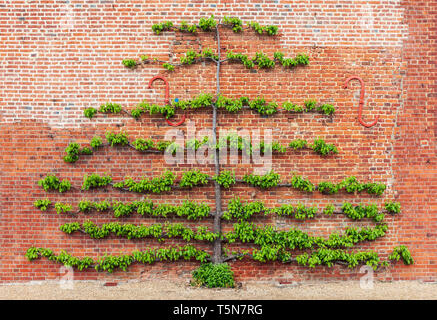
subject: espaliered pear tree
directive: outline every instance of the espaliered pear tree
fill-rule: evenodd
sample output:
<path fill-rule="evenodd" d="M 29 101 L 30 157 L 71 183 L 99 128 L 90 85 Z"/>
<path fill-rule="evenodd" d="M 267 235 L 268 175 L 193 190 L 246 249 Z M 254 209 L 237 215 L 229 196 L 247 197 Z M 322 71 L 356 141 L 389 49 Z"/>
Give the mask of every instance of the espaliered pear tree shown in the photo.
<path fill-rule="evenodd" d="M 253 259 L 260 262 L 278 261 L 312 267 L 319 265 L 332 266 L 338 263 L 352 268 L 360 264 L 366 264 L 376 268 L 388 265 L 389 261 L 403 260 L 406 265 L 414 262 L 406 246 L 397 246 L 384 262 L 375 251 L 351 251 L 347 249 L 366 241 L 373 241 L 384 236 L 388 228 L 384 220 L 386 214 L 400 214 L 400 204 L 388 200 L 381 209 L 375 204 L 355 206 L 346 202 L 321 208 L 299 204 L 268 207 L 262 202 L 242 202 L 237 196 L 227 203 L 225 211 L 222 207 L 222 190 L 232 188 L 237 184 L 246 184 L 265 191 L 275 188 L 292 188 L 308 193 L 319 192 L 328 197 L 341 191 L 358 195 L 363 192 L 379 196 L 383 194 L 386 187 L 382 183 L 358 181 L 355 177 L 349 177 L 341 181 L 323 181 L 316 185 L 304 177 L 295 175 L 286 183 L 274 170 L 262 175 L 249 174 L 238 178 L 231 171 L 221 170 L 219 152 L 230 145 L 247 154 L 270 151 L 276 154 L 303 149 L 309 149 L 323 157 L 335 155 L 338 151 L 336 146 L 318 138 L 311 142 L 298 139 L 283 145 L 276 141 L 269 144 L 262 142 L 256 144 L 234 135 L 217 138 L 217 112 L 222 108 L 234 114 L 247 107 L 265 117 L 279 112 L 288 113 L 316 112 L 331 118 L 335 112 L 334 106 L 307 99 L 302 106 L 288 101 L 280 105 L 273 101 L 265 101 L 262 97 L 250 100 L 246 97 L 232 98 L 223 96 L 220 91 L 220 68 L 223 63 L 236 62 L 241 63 L 247 68 L 273 68 L 278 65 L 283 68 L 303 67 L 309 63 L 309 58 L 305 53 L 288 58 L 283 52 L 277 52 L 271 57 L 259 51 L 253 57 L 231 51 L 221 53 L 220 32 L 221 28 L 230 28 L 234 33 L 255 32 L 261 35 L 274 36 L 278 31 L 277 26 L 263 26 L 253 21 L 245 27 L 238 17 L 224 17 L 218 21 L 212 16 L 200 19 L 199 24 L 189 24 L 183 20 L 178 27 L 169 21 L 153 25 L 152 29 L 155 34 L 172 31 L 196 34 L 200 32 L 215 33 L 218 50 L 206 49 L 200 52 L 188 50 L 178 63 L 163 61 L 143 55 L 138 59 L 126 59 L 121 62 L 128 68 L 135 68 L 141 64 L 159 63 L 169 71 L 206 60 L 215 63 L 217 68 L 217 86 L 215 94 L 202 94 L 189 100 L 170 103 L 163 106 L 142 102 L 129 112 L 117 103 L 104 103 L 99 109 L 87 108 L 83 114 L 90 119 L 101 113 L 125 114 L 139 120 L 143 113 L 160 114 L 167 119 L 172 118 L 177 110 L 212 108 L 212 137 L 188 141 L 184 147 L 170 141 L 155 141 L 147 137 L 141 137 L 131 142 L 125 133 L 106 132 L 106 141 L 98 136 L 92 138 L 86 147 L 72 141 L 66 148 L 65 162 L 73 163 L 103 147 L 129 147 L 143 153 L 154 153 L 175 152 L 178 148 L 197 149 L 206 144 L 214 150 L 215 175 L 210 176 L 198 170 L 185 171 L 179 178 L 169 170 L 160 176 L 136 180 L 132 178 L 114 182 L 111 176 L 94 174 L 84 176 L 82 190 L 91 190 L 95 188 L 111 188 L 138 193 L 161 193 L 211 184 L 215 187 L 215 209 L 203 203 L 184 201 L 181 205 L 158 204 L 148 200 L 129 202 L 93 202 L 82 199 L 75 210 L 70 204 L 58 202 L 54 204 L 47 198 L 35 201 L 34 206 L 42 211 L 48 210 L 53 206 L 57 213 L 76 215 L 93 211 L 112 213 L 117 218 L 135 214 L 169 218 L 176 215 L 190 220 L 213 219 L 213 231 L 203 226 L 192 229 L 180 223 L 141 225 L 109 223 L 99 226 L 88 220 L 81 224 L 77 222 L 61 225 L 60 230 L 67 234 L 81 232 L 94 239 L 101 239 L 111 235 L 132 239 L 156 238 L 163 241 L 170 238 L 181 238 L 187 242 L 186 246 L 151 249 L 118 256 L 108 256 L 97 258 L 73 256 L 64 251 L 56 253 L 49 249 L 34 247 L 29 248 L 26 255 L 29 260 L 44 257 L 82 270 L 90 267 L 111 272 L 118 267 L 124 270 L 133 262 L 149 264 L 159 261 L 196 260 L 202 263 L 201 267 L 193 272 L 195 283 L 212 287 L 234 286 L 233 274 L 226 262 L 238 259 Z M 253 215 L 268 215 L 285 216 L 299 220 L 313 219 L 318 215 L 328 215 L 341 214 L 352 220 L 371 219 L 376 225 L 365 228 L 347 228 L 342 234 L 334 233 L 327 238 L 312 236 L 298 229 L 279 230 L 271 226 L 259 226 L 249 222 Z M 45 191 L 68 192 L 72 187 L 68 179 L 60 180 L 57 176 L 49 174 L 38 183 Z M 239 243 L 255 244 L 253 249 L 230 251 L 222 245 Z M 197 248 L 193 245 L 195 241 L 211 243 L 211 254 Z M 222 232 L 222 221 L 233 221 L 233 228 L 227 232 Z M 301 254 L 293 255 L 293 250 L 299 250 Z"/>

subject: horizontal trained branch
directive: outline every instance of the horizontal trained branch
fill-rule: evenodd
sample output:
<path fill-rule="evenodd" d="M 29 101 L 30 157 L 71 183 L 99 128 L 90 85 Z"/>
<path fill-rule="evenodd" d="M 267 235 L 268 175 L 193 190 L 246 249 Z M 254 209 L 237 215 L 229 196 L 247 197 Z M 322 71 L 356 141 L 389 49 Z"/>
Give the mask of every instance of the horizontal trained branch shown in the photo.
<path fill-rule="evenodd" d="M 196 34 L 199 29 L 205 32 L 210 32 L 214 30 L 219 26 L 229 27 L 234 31 L 232 32 L 238 33 L 244 30 L 252 29 L 259 34 L 262 35 L 275 36 L 278 32 L 278 27 L 274 25 L 263 26 L 256 22 L 248 22 L 247 27 L 243 27 L 243 21 L 237 17 L 230 17 L 224 16 L 221 22 L 216 20 L 213 14 L 208 18 L 201 18 L 197 24 L 188 24 L 184 19 L 179 26 L 175 26 L 172 21 L 167 21 L 155 24 L 152 25 L 152 31 L 158 35 L 162 32 L 167 31 L 177 31 Z"/>
<path fill-rule="evenodd" d="M 262 52 L 256 52 L 253 58 L 241 53 L 235 53 L 231 50 L 226 52 L 226 59 L 220 60 L 217 54 L 213 52 L 210 47 L 199 52 L 191 49 L 185 52 L 185 55 L 180 57 L 180 63 L 174 63 L 169 61 L 165 61 L 155 58 L 150 58 L 146 55 L 140 56 L 140 59 L 133 59 L 131 58 L 122 60 L 122 64 L 126 67 L 132 69 L 142 65 L 156 63 L 162 64 L 162 67 L 170 71 L 174 71 L 176 67 L 180 67 L 197 63 L 209 60 L 216 63 L 233 62 L 238 62 L 244 65 L 248 69 L 252 69 L 256 66 L 260 69 L 270 69 L 275 67 L 277 62 L 286 68 L 293 68 L 299 66 L 304 66 L 309 64 L 309 58 L 307 54 L 300 53 L 293 58 L 284 58 L 285 53 L 279 52 L 275 52 L 271 60 L 268 55 Z"/>
<path fill-rule="evenodd" d="M 111 203 L 106 200 L 98 202 L 92 202 L 87 200 L 83 200 L 79 202 L 77 211 L 73 212 L 71 204 L 55 203 L 55 208 L 58 214 L 60 213 L 76 215 L 81 212 L 88 213 L 94 210 L 100 212 L 112 210 L 115 218 L 128 216 L 135 212 L 143 216 L 147 216 L 162 217 L 166 218 L 170 215 L 174 215 L 192 220 L 206 218 L 215 214 L 207 204 L 194 202 L 186 200 L 180 205 L 162 204 L 155 205 L 152 201 L 148 200 L 136 201 L 124 203 L 119 201 Z M 273 208 L 269 208 L 259 201 L 243 203 L 239 198 L 233 198 L 228 203 L 227 208 L 222 215 L 223 219 L 228 220 L 235 219 L 241 221 L 248 220 L 255 214 L 274 215 L 292 217 L 298 220 L 302 220 L 313 219 L 319 212 L 318 206 L 306 206 L 301 203 L 296 205 L 286 204 Z M 376 204 L 355 206 L 345 201 L 341 206 L 341 211 L 335 211 L 335 206 L 331 204 L 326 206 L 320 213 L 329 216 L 333 214 L 343 214 L 353 220 L 361 220 L 365 218 L 373 219 L 376 222 L 382 222 L 385 216 L 384 212 L 379 212 Z M 394 215 L 400 213 L 400 203 L 388 201 L 384 205 L 386 212 Z M 34 206 L 42 211 L 46 211 L 51 205 L 50 199 L 39 199 L 34 202 Z"/>
<path fill-rule="evenodd" d="M 189 100 L 180 100 L 169 105 L 162 106 L 154 104 L 150 104 L 144 101 L 139 103 L 129 112 L 123 109 L 121 105 L 109 102 L 105 104 L 101 105 L 99 109 L 91 107 L 84 110 L 84 116 L 90 119 L 94 117 L 98 112 L 106 114 L 127 114 L 138 120 L 143 113 L 156 114 L 160 114 L 168 119 L 175 115 L 177 109 L 184 110 L 190 109 L 195 110 L 200 108 L 217 106 L 218 109 L 224 109 L 229 112 L 236 113 L 244 108 L 248 108 L 264 116 L 269 116 L 281 111 L 289 113 L 302 113 L 317 112 L 331 117 L 335 112 L 335 107 L 330 104 L 318 104 L 316 100 L 305 100 L 303 106 L 287 101 L 282 103 L 281 108 L 277 102 L 266 102 L 263 97 L 259 97 L 252 100 L 244 96 L 236 99 L 225 97 L 221 95 L 217 98 L 210 94 L 203 93 L 193 99 Z M 108 109 L 107 105 L 116 106 L 116 108 L 112 107 Z"/>
<path fill-rule="evenodd" d="M 141 152 L 154 153 L 164 153 L 166 150 L 170 152 L 175 152 L 177 146 L 173 141 L 160 140 L 154 141 L 149 138 L 147 139 L 139 138 L 131 143 L 129 142 L 127 134 L 122 132 L 118 133 L 106 132 L 106 138 L 108 143 L 103 143 L 101 136 L 94 136 L 90 142 L 90 147 L 82 147 L 78 142 L 71 142 L 64 151 L 68 154 L 64 158 L 64 162 L 73 163 L 77 161 L 81 155 L 91 155 L 98 149 L 107 146 L 115 147 L 126 146 Z"/>
<path fill-rule="evenodd" d="M 299 265 L 315 268 L 317 266 L 324 266 L 331 267 L 337 264 L 343 265 L 350 268 L 354 268 L 361 264 L 365 264 L 371 267 L 375 270 L 379 268 L 389 266 L 390 262 L 397 262 L 396 258 L 391 257 L 386 261 L 381 260 L 377 252 L 373 251 L 349 252 L 342 249 L 338 249 L 320 248 L 309 253 L 306 252 L 293 258 L 288 251 L 277 247 L 273 248 L 265 246 L 259 249 L 255 249 L 251 252 L 247 250 L 240 252 L 234 252 L 223 259 L 224 261 L 241 260 L 246 257 L 248 257 L 256 261 L 266 263 L 266 262 L 277 261 L 284 263 L 296 263 Z M 413 264 L 411 255 L 405 254 L 406 258 L 403 261 L 405 265 Z"/>
<path fill-rule="evenodd" d="M 414 264 L 414 260 L 409 250 L 406 246 L 402 245 L 398 245 L 400 246 L 395 247 L 392 252 L 389 256 L 389 259 L 395 261 L 399 261 L 401 258 L 405 265 L 409 265 Z"/>
<path fill-rule="evenodd" d="M 82 147 L 78 142 L 71 142 L 65 149 L 66 154 L 63 158 L 65 162 L 72 163 L 78 161 L 81 155 L 92 155 L 94 151 L 105 146 L 117 147 L 126 146 L 141 152 L 150 153 L 168 153 L 175 154 L 180 151 L 185 150 L 183 146 L 174 141 L 161 140 L 155 141 L 150 138 L 138 138 L 131 143 L 126 133 L 122 132 L 117 133 L 107 132 L 106 136 L 108 143 L 103 143 L 100 136 L 94 136 L 90 142 L 90 147 Z M 192 139 L 188 140 L 185 144 L 186 150 L 197 150 L 204 146 L 213 149 L 223 150 L 234 149 L 241 151 L 248 155 L 272 153 L 285 153 L 287 150 L 287 146 L 275 141 L 271 143 L 266 143 L 262 141 L 254 146 L 250 140 L 245 139 L 237 134 L 229 134 L 223 137 L 220 137 L 218 142 L 214 143 L 210 137 L 205 136 L 202 140 Z M 338 150 L 336 146 L 332 144 L 327 144 L 322 138 L 317 138 L 313 144 L 309 144 L 307 140 L 298 139 L 291 141 L 288 145 L 289 149 L 296 151 L 306 149 L 312 150 L 316 153 L 322 156 L 327 156 L 331 154 L 337 154 Z"/>
<path fill-rule="evenodd" d="M 243 203 L 238 196 L 228 201 L 227 210 L 223 212 L 223 219 L 227 220 L 236 219 L 240 221 L 248 220 L 255 214 L 273 215 L 293 217 L 298 220 L 302 220 L 313 219 L 319 212 L 319 208 L 316 206 L 312 206 L 308 207 L 299 202 L 297 205 L 285 204 L 277 207 L 271 208 L 266 207 L 262 201 L 247 202 Z M 326 206 L 321 212 L 323 214 L 329 216 L 333 214 L 343 214 L 354 220 L 361 220 L 364 218 L 369 218 L 377 222 L 383 221 L 385 216 L 383 212 L 379 212 L 376 204 L 373 204 L 365 206 L 362 204 L 355 206 L 345 201 L 341 206 L 341 211 L 335 211 L 335 206 L 331 204 Z M 389 201 L 384 204 L 387 213 L 392 214 L 398 214 L 400 211 L 400 204 Z"/>
<path fill-rule="evenodd" d="M 318 191 L 324 194 L 333 194 L 343 190 L 349 193 L 359 193 L 365 191 L 369 194 L 380 196 L 386 190 L 386 185 L 381 183 L 360 183 L 355 176 L 348 177 L 336 184 L 331 182 L 321 182 L 318 186 L 298 175 L 293 175 L 290 183 L 280 184 L 280 175 L 272 170 L 264 175 L 260 175 L 248 174 L 244 175 L 242 180 L 235 178 L 235 174 L 225 170 L 221 172 L 218 176 L 210 176 L 197 170 L 192 170 L 183 172 L 179 182 L 175 182 L 175 174 L 167 170 L 161 176 L 152 178 L 146 178 L 136 181 L 132 178 L 128 177 L 124 180 L 113 184 L 111 176 L 101 176 L 97 174 L 84 175 L 82 190 L 88 190 L 93 188 L 104 187 L 110 185 L 115 188 L 127 191 L 142 193 L 158 193 L 167 192 L 176 187 L 183 188 L 189 188 L 206 185 L 215 180 L 223 187 L 229 188 L 237 183 L 244 183 L 262 189 L 269 189 L 275 187 L 289 187 L 310 193 Z M 61 192 L 67 191 L 63 189 L 59 190 L 59 179 L 55 176 L 49 175 L 45 178 L 40 180 L 38 184 L 43 186 L 45 191 L 54 190 Z M 64 180 L 64 184 L 69 186 L 68 191 L 71 187 L 71 183 L 68 180 Z M 330 185 L 328 190 L 326 185 Z"/>
<path fill-rule="evenodd" d="M 38 185 L 44 187 L 42 188 L 46 191 L 52 190 L 56 190 L 61 193 L 68 191 L 71 189 L 71 185 L 70 181 L 64 179 L 62 181 L 54 175 L 47 175 L 45 178 L 38 181 Z"/>
<path fill-rule="evenodd" d="M 150 249 L 143 251 L 135 251 L 130 254 L 118 256 L 108 255 L 95 260 L 89 257 L 85 257 L 79 258 L 69 254 L 63 250 L 57 255 L 50 249 L 31 247 L 27 250 L 25 255 L 29 261 L 44 257 L 51 261 L 57 262 L 69 267 L 73 267 L 79 270 L 84 270 L 92 267 L 99 271 L 106 271 L 110 273 L 119 268 L 126 272 L 129 266 L 136 262 L 144 264 L 151 264 L 162 261 L 176 261 L 181 259 L 190 260 L 194 259 L 204 263 L 208 261 L 210 256 L 207 252 L 198 249 L 190 245 L 182 247 L 163 248 L 157 249 Z M 381 266 L 388 266 L 389 261 L 381 261 L 377 253 L 373 251 L 357 252 L 349 252 L 339 249 L 320 248 L 310 253 L 304 253 L 292 258 L 291 254 L 285 250 L 277 247 L 273 248 L 264 246 L 259 249 L 254 249 L 250 254 L 249 250 L 224 257 L 226 261 L 249 257 L 259 262 L 279 261 L 285 263 L 297 262 L 300 265 L 307 266 L 313 268 L 319 265 L 324 265 L 331 267 L 335 264 L 347 265 L 350 269 L 358 265 L 364 263 L 375 269 Z M 389 255 L 389 260 L 396 261 L 402 260 L 407 265 L 415 263 L 408 249 L 404 246 L 399 246 L 394 248 L 393 253 Z"/>
<path fill-rule="evenodd" d="M 169 71 L 174 71 L 175 67 L 180 67 L 186 65 L 190 65 L 196 63 L 210 60 L 211 61 L 218 62 L 218 56 L 212 52 L 212 49 L 208 48 L 200 52 L 197 52 L 191 49 L 186 52 L 184 56 L 180 57 L 180 63 L 173 63 L 169 61 L 166 61 L 155 58 L 150 58 L 146 55 L 141 55 L 139 59 L 133 59 L 131 58 L 122 60 L 122 64 L 126 67 L 132 69 L 137 67 L 141 65 L 157 63 L 163 64 L 161 66 Z"/>
<path fill-rule="evenodd" d="M 246 174 L 242 180 L 237 180 L 237 182 L 243 182 L 262 189 L 268 189 L 274 187 L 289 187 L 306 192 L 311 193 L 317 190 L 318 191 L 324 194 L 333 194 L 337 193 L 341 190 L 344 190 L 348 193 L 358 193 L 363 191 L 367 191 L 367 193 L 379 196 L 385 191 L 387 185 L 380 183 L 360 183 L 355 176 L 348 177 L 336 184 L 331 182 L 321 182 L 317 185 L 306 179 L 301 176 L 293 174 L 293 176 L 290 183 L 280 184 L 280 176 L 272 170 L 271 171 L 263 175 Z M 328 190 L 325 185 L 333 187 Z"/>
<path fill-rule="evenodd" d="M 188 260 L 194 259 L 201 262 L 206 262 L 210 255 L 206 252 L 189 245 L 181 247 L 162 248 L 156 249 L 150 249 L 143 251 L 135 251 L 130 254 L 118 256 L 106 255 L 103 257 L 96 260 L 89 257 L 78 258 L 69 254 L 63 250 L 57 255 L 50 249 L 42 248 L 30 247 L 25 254 L 29 261 L 44 257 L 51 261 L 54 261 L 62 264 L 68 267 L 73 267 L 82 270 L 93 267 L 98 271 L 103 271 L 112 272 L 116 269 L 119 268 L 126 272 L 128 266 L 136 262 L 144 264 L 152 264 L 161 261 L 176 261 L 181 259 Z"/>
<path fill-rule="evenodd" d="M 352 247 L 358 243 L 366 241 L 373 241 L 384 236 L 388 228 L 387 224 L 379 224 L 374 227 L 358 228 L 346 228 L 345 232 L 342 236 L 336 232 L 330 234 L 327 239 L 311 236 L 301 230 L 294 228 L 287 230 L 279 230 L 272 226 L 258 226 L 246 221 L 243 221 L 233 224 L 233 230 L 224 234 L 224 238 L 231 244 L 238 240 L 243 243 L 252 243 L 264 247 L 288 249 L 294 250 L 295 249 L 312 249 L 316 247 L 323 248 L 341 248 Z"/>
<path fill-rule="evenodd" d="M 284 53 L 280 52 L 275 52 L 273 57 L 271 60 L 264 52 L 256 52 L 254 57 L 252 59 L 248 56 L 241 53 L 235 53 L 231 50 L 226 52 L 226 59 L 222 61 L 228 61 L 239 62 L 249 69 L 253 69 L 256 65 L 260 69 L 270 69 L 275 67 L 278 61 L 283 67 L 287 68 L 291 68 L 296 67 L 300 65 L 304 66 L 309 64 L 309 57 L 305 54 L 300 53 L 294 58 L 284 58 Z"/>
<path fill-rule="evenodd" d="M 87 234 L 92 238 L 97 239 L 105 238 L 112 234 L 129 239 L 141 239 L 150 237 L 155 238 L 159 241 L 164 241 L 165 238 L 181 238 L 185 241 L 189 242 L 193 240 L 202 241 L 207 241 L 212 242 L 220 236 L 220 235 L 209 231 L 207 227 L 203 226 L 198 226 L 195 231 L 187 227 L 180 223 L 172 223 L 145 225 L 123 224 L 116 222 L 106 223 L 100 226 L 100 227 L 88 220 L 81 225 L 77 222 L 69 223 L 60 226 L 60 230 L 68 234 L 76 232 L 81 232 Z"/>
<path fill-rule="evenodd" d="M 226 254 L 224 261 L 234 260 L 238 259 L 240 260 L 245 257 L 249 257 L 256 261 L 262 262 L 275 261 L 279 261 L 285 263 L 296 262 L 300 265 L 307 266 L 313 268 L 319 265 L 325 265 L 329 267 L 336 263 L 346 265 L 350 268 L 354 268 L 361 263 L 365 263 L 370 266 L 375 270 L 380 267 L 388 266 L 389 262 L 398 262 L 401 258 L 405 265 L 410 265 L 415 263 L 408 248 L 403 245 L 394 247 L 392 252 L 388 257 L 388 261 L 381 261 L 378 255 L 375 251 L 357 252 L 348 253 L 341 249 L 335 249 L 323 247 L 309 253 L 307 252 L 292 258 L 290 252 L 281 247 L 271 247 L 263 245 L 260 249 L 254 249 L 251 253 L 248 249 L 238 252 L 231 252 L 225 248 Z"/>
<path fill-rule="evenodd" d="M 220 235 L 209 231 L 205 226 L 200 226 L 193 230 L 180 223 L 173 223 L 145 225 L 123 224 L 116 222 L 106 223 L 100 226 L 100 227 L 88 220 L 81 225 L 77 222 L 69 223 L 60 226 L 60 230 L 68 234 L 76 232 L 81 232 L 87 234 L 92 238 L 97 239 L 102 239 L 107 237 L 111 234 L 129 239 L 155 238 L 159 241 L 163 241 L 166 238 L 181 238 L 185 241 L 207 241 L 212 242 L 218 239 L 232 243 L 238 240 L 243 243 L 252 243 L 259 246 L 272 248 L 279 247 L 283 249 L 314 249 L 315 247 L 322 248 L 343 248 L 352 247 L 360 242 L 369 241 L 373 241 L 384 236 L 388 228 L 386 224 L 379 224 L 375 227 L 359 228 L 347 228 L 344 234 L 332 233 L 327 239 L 311 236 L 304 232 L 298 229 L 292 228 L 288 230 L 278 230 L 271 226 L 257 226 L 246 221 L 233 224 L 233 230 Z"/>
<path fill-rule="evenodd" d="M 309 149 L 322 156 L 327 156 L 331 154 L 337 154 L 338 150 L 335 145 L 326 143 L 323 139 L 319 138 L 315 139 L 313 144 L 309 144 L 308 141 L 301 139 L 292 140 L 288 145 L 283 145 L 277 141 L 273 141 L 269 143 L 262 141 L 255 145 L 251 141 L 240 136 L 236 132 L 220 137 L 217 143 L 209 140 L 209 137 L 205 137 L 201 140 L 193 139 L 188 140 L 185 147 L 197 151 L 200 147 L 205 146 L 220 150 L 229 148 L 244 152 L 247 155 L 252 155 L 256 152 L 258 154 L 265 154 L 268 152 L 283 153 L 287 152 L 287 147 L 295 151 L 305 149 Z"/>
<path fill-rule="evenodd" d="M 106 200 L 97 202 L 93 202 L 86 200 L 81 200 L 78 204 L 78 210 L 73 212 L 71 206 L 62 204 L 59 207 L 67 208 L 67 210 L 57 211 L 57 213 L 65 213 L 75 215 L 79 213 L 88 213 L 92 211 L 103 212 L 112 210 L 115 218 L 128 216 L 135 212 L 143 216 L 161 217 L 166 218 L 170 215 L 187 218 L 189 220 L 193 220 L 205 218 L 213 214 L 210 208 L 207 204 L 185 200 L 181 205 L 161 204 L 156 204 L 149 200 L 136 201 L 125 203 L 118 201 L 110 202 Z M 34 206 L 42 211 L 46 211 L 51 206 L 51 201 L 47 199 L 39 199 L 34 202 Z M 56 209 L 58 207 L 56 202 L 55 207 Z"/>

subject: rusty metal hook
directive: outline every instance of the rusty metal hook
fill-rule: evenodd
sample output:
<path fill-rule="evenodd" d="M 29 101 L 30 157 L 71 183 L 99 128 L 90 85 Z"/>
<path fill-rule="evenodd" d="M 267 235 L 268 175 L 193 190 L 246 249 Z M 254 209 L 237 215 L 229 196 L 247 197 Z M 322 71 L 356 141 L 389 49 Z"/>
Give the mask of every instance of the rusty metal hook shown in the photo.
<path fill-rule="evenodd" d="M 166 86 L 165 93 L 165 104 L 169 105 L 170 104 L 169 93 L 169 84 L 167 80 L 164 76 L 158 75 L 154 77 L 149 81 L 149 83 L 148 88 L 151 89 L 152 87 L 153 82 L 158 79 L 163 80 Z M 166 120 L 167 123 L 171 126 L 179 126 L 184 123 L 184 122 L 186 118 L 186 113 L 185 113 L 182 118 L 179 122 L 174 123 L 167 119 Z"/>
<path fill-rule="evenodd" d="M 371 127 L 375 125 L 378 121 L 378 115 L 376 118 L 373 122 L 369 124 L 365 123 L 362 119 L 362 110 L 364 103 L 364 99 L 365 89 L 364 82 L 360 77 L 356 76 L 352 76 L 348 78 L 347 78 L 344 85 L 345 90 L 348 86 L 348 83 L 352 80 L 357 80 L 359 81 L 361 86 L 360 95 L 359 108 L 358 115 L 358 119 L 361 125 L 365 126 L 366 127 Z"/>

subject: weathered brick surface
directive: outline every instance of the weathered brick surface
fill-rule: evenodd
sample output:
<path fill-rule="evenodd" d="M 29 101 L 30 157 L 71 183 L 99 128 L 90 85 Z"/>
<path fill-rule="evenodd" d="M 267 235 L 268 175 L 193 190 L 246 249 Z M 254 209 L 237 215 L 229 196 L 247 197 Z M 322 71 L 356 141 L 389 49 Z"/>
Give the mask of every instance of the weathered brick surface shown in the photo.
<path fill-rule="evenodd" d="M 104 240 L 92 240 L 82 234 L 66 235 L 58 229 L 62 223 L 91 219 L 98 224 L 117 220 L 108 214 L 93 214 L 76 218 L 58 215 L 52 210 L 41 212 L 33 207 L 34 200 L 47 197 L 76 205 L 82 199 L 140 200 L 141 195 L 115 191 L 111 189 L 88 192 L 74 190 L 65 194 L 45 193 L 36 182 L 48 172 L 72 180 L 74 186 L 80 186 L 85 173 L 109 173 L 117 182 L 125 176 L 135 177 L 157 175 L 168 168 L 178 173 L 197 166 L 187 165 L 167 166 L 161 155 L 141 154 L 127 148 L 105 148 L 70 165 L 62 161 L 65 148 L 71 140 L 83 143 L 110 130 L 127 132 L 132 140 L 138 137 L 163 138 L 168 127 L 162 117 L 145 115 L 138 121 L 128 117 L 98 115 L 94 120 L 83 117 L 83 109 L 110 101 L 132 107 L 143 99 L 156 103 L 163 103 L 164 93 L 162 84 L 157 82 L 151 91 L 146 84 L 153 75 L 164 74 L 170 81 L 170 98 L 188 99 L 202 92 L 216 93 L 215 65 L 211 63 L 198 64 L 168 73 L 155 64 L 131 70 L 121 66 L 121 59 L 145 54 L 162 59 L 176 59 L 189 48 L 217 48 L 213 34 L 201 33 L 199 37 L 170 33 L 155 36 L 150 25 L 164 20 L 193 21 L 210 14 L 239 16 L 245 22 L 255 20 L 262 24 L 277 24 L 281 33 L 275 37 L 259 36 L 250 31 L 237 35 L 226 29 L 221 32 L 221 49 L 246 53 L 284 51 L 289 57 L 303 51 L 310 56 L 310 66 L 287 70 L 277 66 L 274 70 L 252 72 L 239 64 L 224 64 L 221 73 L 221 92 L 227 96 L 263 96 L 268 100 L 301 102 L 310 98 L 335 105 L 337 111 L 333 120 L 318 114 L 288 115 L 282 112 L 266 119 L 248 110 L 234 115 L 219 111 L 219 128 L 271 128 L 275 139 L 285 143 L 297 138 L 313 140 L 319 136 L 339 147 L 339 155 L 323 158 L 309 151 L 291 152 L 273 158 L 273 169 L 289 180 L 294 171 L 317 183 L 327 179 L 335 182 L 354 174 L 359 180 L 385 182 L 389 188 L 382 197 L 341 193 L 335 196 L 309 195 L 285 188 L 279 188 L 266 192 L 240 185 L 223 193 L 223 203 L 238 193 L 242 199 L 262 200 L 271 206 L 299 202 L 323 206 L 329 203 L 340 205 L 343 201 L 383 204 L 386 199 L 398 200 L 403 208 L 401 215 L 386 218 L 390 230 L 384 239 L 360 245 L 360 249 L 376 249 L 385 259 L 395 245 L 406 244 L 416 260 L 416 265 L 407 267 L 400 264 L 377 273 L 381 280 L 416 279 L 435 282 L 437 254 L 435 107 L 437 103 L 436 68 L 436 1 L 243 1 L 4 1 L 0 2 L 1 45 L 0 50 L 0 170 L 1 211 L 0 282 L 16 282 L 60 278 L 60 266 L 43 259 L 30 263 L 23 256 L 29 246 L 49 247 L 59 252 L 62 248 L 78 256 L 88 255 L 95 257 L 161 245 L 154 240 L 136 241 L 111 237 Z M 352 270 L 342 267 L 312 269 L 276 263 L 261 264 L 244 260 L 232 264 L 238 280 L 270 280 L 293 281 L 343 279 L 357 279 L 361 276 L 359 268 Z M 92 270 L 75 273 L 75 279 L 146 279 L 154 277 L 186 278 L 197 264 L 192 261 L 149 266 L 135 265 L 128 272 L 98 273 Z M 254 219 L 258 223 L 273 223 L 282 228 L 296 226 L 315 235 L 326 235 L 352 225 L 372 225 L 368 220 L 358 223 L 336 215 L 298 223 L 292 219 Z M 214 204 L 214 189 L 210 186 L 148 197 L 159 202 L 179 203 L 185 198 Z M 351 75 L 359 75 L 366 82 L 366 97 L 363 118 L 369 122 L 379 115 L 378 125 L 367 129 L 357 122 L 359 89 L 355 81 L 348 90 L 342 88 L 344 80 Z M 187 115 L 197 128 L 211 126 L 211 110 L 202 109 Z M 138 224 L 166 221 L 133 215 L 121 221 Z M 226 166 L 235 170 L 238 177 L 251 172 L 251 165 Z M 211 165 L 200 168 L 211 175 L 215 169 Z M 173 239 L 165 245 L 184 243 Z M 210 246 L 199 244 L 208 250 Z"/>

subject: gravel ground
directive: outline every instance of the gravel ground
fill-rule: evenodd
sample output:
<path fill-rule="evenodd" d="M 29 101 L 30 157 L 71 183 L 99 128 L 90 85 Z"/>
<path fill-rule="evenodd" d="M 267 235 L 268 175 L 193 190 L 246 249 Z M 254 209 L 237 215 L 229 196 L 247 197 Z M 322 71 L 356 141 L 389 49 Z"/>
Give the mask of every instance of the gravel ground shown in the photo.
<path fill-rule="evenodd" d="M 101 282 L 74 282 L 71 289 L 58 283 L 50 282 L 19 284 L 12 284 L 0 285 L 0 299 L 5 300 L 18 299 L 22 300 L 29 299 L 116 299 L 137 299 L 156 300 L 163 299 L 167 300 L 178 299 L 204 299 L 208 300 L 219 299 L 227 300 L 232 299 L 268 299 L 281 300 L 334 299 L 418 299 L 437 300 L 437 283 L 425 283 L 410 281 L 387 283 L 389 282 L 375 282 L 372 289 L 362 289 L 357 281 L 342 282 L 290 284 L 281 286 L 269 283 L 246 283 L 237 289 L 209 289 L 192 287 L 185 283 L 178 283 L 161 280 L 138 282 L 128 282 L 120 283 L 116 286 L 106 286 Z"/>

